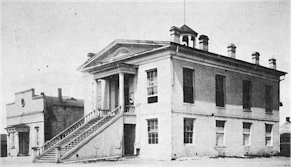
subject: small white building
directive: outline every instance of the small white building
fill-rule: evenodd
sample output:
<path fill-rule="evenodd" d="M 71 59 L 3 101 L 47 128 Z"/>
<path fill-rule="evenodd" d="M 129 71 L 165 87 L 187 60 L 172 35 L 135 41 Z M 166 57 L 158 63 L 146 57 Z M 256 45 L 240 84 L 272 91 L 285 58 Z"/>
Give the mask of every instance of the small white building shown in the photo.
<path fill-rule="evenodd" d="M 83 117 L 84 113 L 84 104 L 83 100 L 70 98 L 62 96 L 61 89 L 58 90 L 58 97 L 47 96 L 43 93 L 40 95 L 35 95 L 34 89 L 31 89 L 16 93 L 15 94 L 15 102 L 6 105 L 7 137 L 7 156 L 32 156 L 32 148 L 35 147 L 37 148 L 43 146 L 45 143 L 58 134 L 63 130 L 74 123 L 78 120 Z"/>

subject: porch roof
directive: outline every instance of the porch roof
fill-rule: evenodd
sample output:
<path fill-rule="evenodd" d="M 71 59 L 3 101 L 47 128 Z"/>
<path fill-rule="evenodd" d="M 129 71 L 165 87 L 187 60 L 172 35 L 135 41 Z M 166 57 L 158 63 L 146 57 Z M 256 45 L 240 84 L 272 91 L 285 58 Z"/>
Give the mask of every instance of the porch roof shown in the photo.
<path fill-rule="evenodd" d="M 116 62 L 112 62 L 114 63 L 109 63 L 105 65 L 103 65 L 96 67 L 89 72 L 90 73 L 94 74 L 94 78 L 103 78 L 116 74 L 121 73 L 132 74 L 136 74 L 137 69 L 136 71 L 137 66 L 135 65 L 128 64 L 124 63 Z"/>
<path fill-rule="evenodd" d="M 10 126 L 6 128 L 4 129 L 6 129 L 8 133 L 13 132 L 28 132 L 30 128 L 28 125 L 21 123 L 22 124 L 18 124 Z"/>

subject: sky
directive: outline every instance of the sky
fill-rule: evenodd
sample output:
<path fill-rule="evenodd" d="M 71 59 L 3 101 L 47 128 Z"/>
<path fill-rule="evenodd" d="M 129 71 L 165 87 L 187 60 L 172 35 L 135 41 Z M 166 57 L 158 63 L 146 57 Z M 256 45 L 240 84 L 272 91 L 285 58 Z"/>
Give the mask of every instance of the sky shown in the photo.
<path fill-rule="evenodd" d="M 102 49 L 111 42 L 116 39 L 160 40 L 165 41 L 170 41 L 170 26 L 180 27 L 185 23 L 200 35 L 205 33 L 209 38 L 209 51 L 223 55 L 227 55 L 227 45 L 231 43 L 236 44 L 236 58 L 244 61 L 251 62 L 251 54 L 255 51 L 260 52 L 260 65 L 269 67 L 268 59 L 274 56 L 277 60 L 277 69 L 288 73 L 280 84 L 280 101 L 284 104 L 280 109 L 280 126 L 285 122 L 285 117 L 290 116 L 291 78 L 291 5 L 289 0 L 272 0 L 266 1 L 252 0 L 225 1 L 213 0 L 185 0 L 185 6 L 183 0 L 161 1 L 146 0 L 134 1 L 72 1 L 67 0 L 51 1 L 23 1 L 3 0 L 1 6 L 2 27 L 1 32 L 2 41 L 1 72 L 1 79 L 0 87 L 2 91 L 0 99 L 1 120 L 0 132 L 5 134 L 6 120 L 6 104 L 14 101 L 16 92 L 34 88 L 37 95 L 43 92 L 48 96 L 58 96 L 57 88 L 62 88 L 63 95 L 78 98 L 83 98 L 83 82 L 81 74 L 75 69 L 87 60 L 87 53 L 96 53 Z"/>

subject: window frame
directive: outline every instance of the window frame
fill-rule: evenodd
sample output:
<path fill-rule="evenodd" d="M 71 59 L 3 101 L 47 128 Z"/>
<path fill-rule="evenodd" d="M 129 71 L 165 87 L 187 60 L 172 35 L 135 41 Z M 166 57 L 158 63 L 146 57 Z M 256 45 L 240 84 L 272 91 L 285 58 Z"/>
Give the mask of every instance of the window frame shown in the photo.
<path fill-rule="evenodd" d="M 266 123 L 265 126 L 265 146 L 273 146 L 273 124 L 270 124 Z M 267 126 L 268 126 L 272 127 L 270 128 L 270 132 L 267 132 Z M 267 138 L 271 139 L 270 140 L 268 145 L 268 143 Z"/>
<path fill-rule="evenodd" d="M 226 120 L 215 120 L 216 131 L 216 135 L 215 138 L 216 136 L 215 146 L 218 147 L 225 147 L 226 145 L 226 131 L 225 133 L 226 127 Z M 223 134 L 222 143 L 223 144 L 219 144 L 218 141 L 218 137 L 217 135 L 219 134 Z M 217 129 L 221 127 L 217 127 L 217 122 L 222 122 L 224 123 L 223 128 L 223 130 Z"/>
<path fill-rule="evenodd" d="M 186 103 L 194 104 L 195 100 L 195 70 L 191 68 L 182 67 L 184 68 L 182 68 L 183 70 L 183 102 Z M 190 79 L 189 80 L 186 76 L 188 72 L 189 73 L 192 75 L 189 75 Z M 191 91 L 190 95 L 188 95 L 187 94 L 190 89 Z M 188 96 L 192 99 L 191 100 L 187 100 L 187 98 Z"/>
<path fill-rule="evenodd" d="M 249 146 L 251 146 L 251 131 L 252 123 L 244 122 L 243 123 L 243 145 L 244 147 Z M 248 144 L 245 144 L 245 135 L 248 135 Z M 245 128 L 245 125 L 249 127 L 250 128 Z M 245 132 L 245 129 L 247 129 L 249 130 Z"/>
<path fill-rule="evenodd" d="M 195 118 L 183 118 L 183 141 L 184 145 L 189 145 L 194 144 L 195 136 Z M 187 120 L 191 121 L 192 125 L 191 131 L 187 130 L 186 129 L 186 122 Z M 186 135 L 189 136 L 187 135 L 191 135 L 190 139 L 189 138 L 190 137 L 186 137 Z M 189 140 L 191 140 L 191 142 L 189 141 Z M 187 142 L 186 141 L 187 138 Z M 189 134 L 190 133 L 192 134 Z"/>
<path fill-rule="evenodd" d="M 147 135 L 148 141 L 149 146 L 151 143 L 151 145 L 153 144 L 157 144 L 159 143 L 158 130 L 158 119 L 156 118 L 152 118 L 154 119 L 147 119 L 147 131 L 148 137 Z M 153 125 L 154 128 L 151 131 L 151 122 L 154 122 Z"/>
<path fill-rule="evenodd" d="M 251 103 L 252 95 L 252 82 L 249 80 L 243 80 L 242 91 L 242 102 L 243 110 L 250 111 L 252 106 L 252 101 Z M 245 102 L 246 101 L 248 102 Z"/>
<path fill-rule="evenodd" d="M 226 106 L 226 77 L 223 75 L 219 74 L 215 74 L 215 101 L 216 107 L 223 108 L 227 107 Z M 222 77 L 222 89 L 221 87 L 219 91 L 218 88 L 219 90 L 219 84 L 218 82 L 220 77 Z M 223 103 L 221 102 L 222 100 L 223 102 Z M 223 99 L 222 97 L 223 95 Z M 222 98 L 219 98 L 220 97 Z"/>
<path fill-rule="evenodd" d="M 147 94 L 147 103 L 149 104 L 153 103 L 157 103 L 158 101 L 158 73 L 157 68 L 152 69 L 148 70 L 146 72 L 146 80 L 147 84 L 146 82 Z M 152 75 L 153 80 L 151 80 L 151 73 L 154 73 L 155 71 L 156 75 L 157 76 Z M 153 94 L 149 94 L 149 90 L 152 89 Z M 148 80 L 150 79 L 150 81 Z M 151 85 L 150 83 L 151 81 Z M 155 92 L 156 90 L 156 94 Z M 150 75 L 150 78 L 149 77 Z"/>
<path fill-rule="evenodd" d="M 265 112 L 268 113 L 272 113 L 273 109 L 273 86 L 271 85 L 265 85 Z"/>

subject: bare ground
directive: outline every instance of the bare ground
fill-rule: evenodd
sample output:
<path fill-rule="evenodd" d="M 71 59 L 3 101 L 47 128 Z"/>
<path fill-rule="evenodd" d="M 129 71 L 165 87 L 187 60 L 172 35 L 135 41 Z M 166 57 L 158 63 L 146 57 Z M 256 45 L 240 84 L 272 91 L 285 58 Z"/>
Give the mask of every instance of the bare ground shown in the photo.
<path fill-rule="evenodd" d="M 229 166 L 236 167 L 282 167 L 287 166 L 291 167 L 291 157 L 272 157 L 268 158 L 264 157 L 258 158 L 216 158 L 202 157 L 182 158 L 172 161 L 152 160 L 135 157 L 131 157 L 123 158 L 117 160 L 107 161 L 99 161 L 83 162 L 66 164 L 62 163 L 56 164 L 58 163 L 34 163 L 27 157 L 6 157 L 0 159 L 0 163 L 1 167 L 29 167 L 86 167 L 107 166 L 116 167 L 151 166 L 169 166 L 174 167 L 178 166 L 189 167 L 231 167 Z"/>

